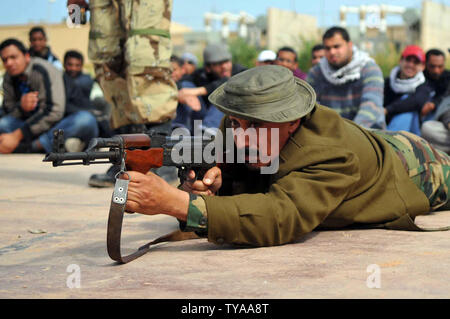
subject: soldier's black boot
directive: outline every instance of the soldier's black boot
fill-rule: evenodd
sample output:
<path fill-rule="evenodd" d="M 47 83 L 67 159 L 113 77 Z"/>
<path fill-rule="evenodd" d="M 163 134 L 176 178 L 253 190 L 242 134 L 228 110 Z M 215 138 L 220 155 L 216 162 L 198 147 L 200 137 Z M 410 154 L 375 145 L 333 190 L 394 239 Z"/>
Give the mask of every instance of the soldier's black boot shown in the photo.
<path fill-rule="evenodd" d="M 89 186 L 93 187 L 97 187 L 101 188 L 106 187 L 113 187 L 115 183 L 115 176 L 120 170 L 120 166 L 118 165 L 112 165 L 107 171 L 106 173 L 102 174 L 92 174 L 88 182 Z"/>

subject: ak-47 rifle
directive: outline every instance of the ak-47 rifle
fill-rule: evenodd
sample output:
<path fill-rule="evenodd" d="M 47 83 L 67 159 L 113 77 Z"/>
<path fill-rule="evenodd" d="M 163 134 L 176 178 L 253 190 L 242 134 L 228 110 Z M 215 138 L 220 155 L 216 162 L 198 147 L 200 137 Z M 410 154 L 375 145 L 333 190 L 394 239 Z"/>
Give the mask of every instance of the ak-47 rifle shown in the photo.
<path fill-rule="evenodd" d="M 157 168 L 163 166 L 174 166 L 178 168 L 178 174 L 181 184 L 185 181 L 190 170 L 194 170 L 197 178 L 202 178 L 205 172 L 216 165 L 215 160 L 206 162 L 203 155 L 195 158 L 201 158 L 200 162 L 194 162 L 195 153 L 203 151 L 207 145 L 213 142 L 213 138 L 186 136 L 173 137 L 154 132 L 143 134 L 129 134 L 117 135 L 110 138 L 92 138 L 85 152 L 65 152 L 64 143 L 64 133 L 62 129 L 54 131 L 53 152 L 46 154 L 43 162 L 52 162 L 53 166 L 101 164 L 108 163 L 120 166 L 120 170 L 117 174 L 109 212 L 107 236 L 107 250 L 110 257 L 120 263 L 126 263 L 133 260 L 149 251 L 150 245 L 167 241 L 174 241 L 198 237 L 192 233 L 184 233 L 177 231 L 159 238 L 141 247 L 130 255 L 122 256 L 120 246 L 123 217 L 125 210 L 129 180 L 120 178 L 125 175 L 127 170 L 137 171 L 145 174 L 152 168 Z M 174 160 L 173 152 L 182 152 L 189 149 L 191 155 L 187 157 L 179 156 Z M 102 148 L 110 148 L 106 151 L 100 150 Z"/>

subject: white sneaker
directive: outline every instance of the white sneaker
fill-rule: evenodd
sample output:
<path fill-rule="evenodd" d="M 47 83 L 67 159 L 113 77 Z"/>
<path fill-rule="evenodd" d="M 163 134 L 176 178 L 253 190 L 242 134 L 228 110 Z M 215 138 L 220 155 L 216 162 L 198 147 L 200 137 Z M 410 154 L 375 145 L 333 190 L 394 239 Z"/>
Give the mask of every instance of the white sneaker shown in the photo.
<path fill-rule="evenodd" d="M 74 138 L 67 138 L 65 142 L 65 148 L 67 152 L 79 152 L 83 151 L 85 147 L 85 143 L 80 140 L 79 138 Z"/>

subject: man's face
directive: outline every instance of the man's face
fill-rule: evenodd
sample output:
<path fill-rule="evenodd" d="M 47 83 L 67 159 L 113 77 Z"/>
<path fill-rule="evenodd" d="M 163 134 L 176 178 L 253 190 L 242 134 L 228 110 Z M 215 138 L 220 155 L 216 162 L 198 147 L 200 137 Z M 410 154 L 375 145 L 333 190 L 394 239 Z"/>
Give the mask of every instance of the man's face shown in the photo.
<path fill-rule="evenodd" d="M 64 64 L 64 68 L 67 74 L 72 77 L 74 78 L 78 76 L 81 73 L 83 65 L 81 60 L 73 57 L 69 57 Z"/>
<path fill-rule="evenodd" d="M 351 41 L 345 41 L 340 33 L 336 33 L 330 38 L 324 39 L 323 44 L 325 48 L 325 56 L 328 61 L 330 65 L 337 69 L 343 67 L 351 61 L 352 55 L 352 51 L 353 45 Z"/>
<path fill-rule="evenodd" d="M 292 71 L 294 71 L 298 68 L 298 64 L 295 60 L 295 55 L 293 52 L 287 51 L 279 51 L 276 59 L 274 63 L 276 65 L 284 66 Z"/>
<path fill-rule="evenodd" d="M 284 123 L 276 123 L 251 121 L 232 116 L 228 116 L 231 122 L 231 126 L 233 130 L 233 136 L 236 147 L 239 151 L 245 149 L 245 159 L 246 165 L 250 168 L 257 169 L 271 164 L 267 160 L 263 161 L 261 157 L 264 155 L 272 159 L 278 156 L 281 150 L 287 142 L 290 136 L 299 126 L 300 120 Z M 253 128 L 256 132 L 256 138 L 251 138 L 245 133 L 249 128 Z M 257 154 L 257 158 L 251 157 L 252 152 L 252 150 Z M 274 145 L 275 143 L 279 145 Z"/>
<path fill-rule="evenodd" d="M 172 79 L 176 82 L 177 82 L 182 78 L 184 74 L 184 70 L 183 69 L 179 64 L 175 62 L 171 62 L 172 72 Z"/>
<path fill-rule="evenodd" d="M 215 74 L 218 78 L 231 77 L 232 73 L 232 62 L 229 60 L 225 61 L 224 61 L 216 63 L 212 63 L 207 66 L 206 67 L 207 72 Z"/>
<path fill-rule="evenodd" d="M 402 57 L 399 64 L 400 68 L 400 78 L 405 79 L 412 78 L 418 73 L 424 70 L 424 64 L 420 62 L 420 60 L 415 56 L 408 56 L 406 57 Z"/>
<path fill-rule="evenodd" d="M 42 50 L 46 48 L 47 45 L 46 40 L 47 42 L 46 38 L 42 32 L 34 32 L 30 37 L 30 45 L 33 50 L 37 52 L 41 52 Z"/>
<path fill-rule="evenodd" d="M 11 76 L 17 76 L 23 73 L 28 65 L 30 61 L 30 57 L 28 53 L 24 54 L 14 45 L 9 45 L 0 52 L 4 67 L 7 73 Z"/>
<path fill-rule="evenodd" d="M 441 55 L 430 55 L 428 60 L 426 62 L 426 69 L 429 75 L 432 79 L 438 80 L 444 71 L 445 67 L 445 57 Z"/>
<path fill-rule="evenodd" d="M 312 52 L 312 64 L 313 66 L 319 63 L 320 59 L 325 56 L 325 51 L 324 49 L 320 49 Z"/>
<path fill-rule="evenodd" d="M 186 63 L 185 61 L 182 67 L 184 73 L 187 74 L 191 74 L 195 71 L 196 67 L 195 64 L 191 63 L 190 63 L 186 61 Z"/>

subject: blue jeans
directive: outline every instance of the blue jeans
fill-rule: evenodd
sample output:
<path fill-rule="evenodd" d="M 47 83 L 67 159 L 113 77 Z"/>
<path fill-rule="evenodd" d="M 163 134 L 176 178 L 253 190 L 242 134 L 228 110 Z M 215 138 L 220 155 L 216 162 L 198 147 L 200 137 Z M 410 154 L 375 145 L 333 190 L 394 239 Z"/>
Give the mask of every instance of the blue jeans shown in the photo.
<path fill-rule="evenodd" d="M 9 115 L 6 115 L 0 118 L 0 134 L 4 133 L 8 133 L 12 132 L 17 129 L 22 127 L 25 123 L 21 120 Z"/>
<path fill-rule="evenodd" d="M 41 134 L 38 138 L 40 143 L 46 152 L 52 152 L 53 135 L 53 131 L 57 129 L 63 129 L 65 138 L 74 137 L 79 138 L 87 145 L 91 138 L 97 137 L 99 132 L 96 119 L 94 115 L 87 111 L 79 111 L 65 117 L 48 131 Z M 0 133 L 8 133 L 24 126 L 24 121 L 21 120 L 9 115 L 6 115 L 0 119 Z"/>
<path fill-rule="evenodd" d="M 224 113 L 218 110 L 215 106 L 211 104 L 203 120 L 203 127 L 206 128 L 218 128 L 223 117 L 224 117 Z"/>
<path fill-rule="evenodd" d="M 401 131 L 399 130 L 407 131 L 420 136 L 420 121 L 418 112 L 408 112 L 404 113 L 401 113 L 397 115 L 393 116 L 390 122 L 387 126 L 387 130 L 392 131 Z"/>
<path fill-rule="evenodd" d="M 206 96 L 198 96 L 201 104 L 201 111 L 194 111 L 188 106 L 184 104 L 178 104 L 176 113 L 177 113 L 176 117 L 172 123 L 172 128 L 182 127 L 187 128 L 193 135 L 194 131 L 194 121 L 202 120 L 201 127 L 204 130 L 208 128 L 218 128 L 222 119 L 224 114 L 211 104 L 207 102 Z M 195 87 L 194 83 L 187 81 L 183 81 L 181 84 L 181 88 L 191 88 Z"/>

